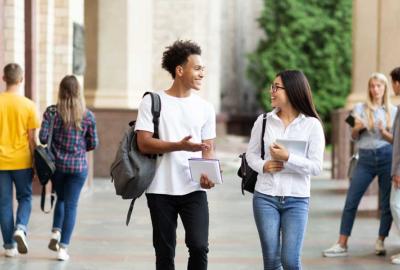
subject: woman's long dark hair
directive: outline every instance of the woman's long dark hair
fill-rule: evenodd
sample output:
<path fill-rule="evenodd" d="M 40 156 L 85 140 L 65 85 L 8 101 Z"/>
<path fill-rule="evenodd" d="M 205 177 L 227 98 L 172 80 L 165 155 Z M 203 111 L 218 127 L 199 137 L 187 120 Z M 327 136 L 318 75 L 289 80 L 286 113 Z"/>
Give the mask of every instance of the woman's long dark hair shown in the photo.
<path fill-rule="evenodd" d="M 321 120 L 316 110 L 312 99 L 312 95 L 310 86 L 306 77 L 301 71 L 297 70 L 286 70 L 277 74 L 276 77 L 280 77 L 281 79 L 290 103 L 298 112 L 302 113 L 307 116 L 314 117 L 321 121 Z"/>

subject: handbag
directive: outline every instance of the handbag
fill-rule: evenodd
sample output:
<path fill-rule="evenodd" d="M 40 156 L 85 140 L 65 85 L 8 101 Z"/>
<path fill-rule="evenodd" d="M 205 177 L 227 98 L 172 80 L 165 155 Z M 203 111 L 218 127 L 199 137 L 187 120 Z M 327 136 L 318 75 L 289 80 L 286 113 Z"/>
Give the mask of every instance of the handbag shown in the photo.
<path fill-rule="evenodd" d="M 41 145 L 34 148 L 34 165 L 37 175 L 42 186 L 41 201 L 41 208 L 43 212 L 48 213 L 50 212 L 53 206 L 55 197 L 54 190 L 52 190 L 51 199 L 51 207 L 49 211 L 45 211 L 44 208 L 45 204 L 46 186 L 48 182 L 54 174 L 56 167 L 54 162 L 55 158 L 51 152 L 51 147 L 55 118 L 56 106 L 49 106 L 50 116 L 50 122 L 49 133 L 46 147 Z"/>
<path fill-rule="evenodd" d="M 357 165 L 359 157 L 359 155 L 360 154 L 356 153 L 355 154 L 354 153 L 350 159 L 347 173 L 348 178 L 351 179 L 353 175 L 355 169 Z"/>
<path fill-rule="evenodd" d="M 238 170 L 237 174 L 241 179 L 241 191 L 244 196 L 244 191 L 247 191 L 251 193 L 254 193 L 255 185 L 257 181 L 258 173 L 251 168 L 248 164 L 246 158 L 246 153 L 242 153 L 239 157 L 241 160 L 241 164 Z M 263 116 L 262 128 L 261 137 L 261 158 L 264 159 L 265 152 L 264 139 L 265 130 L 266 124 L 266 113 L 264 113 Z"/>

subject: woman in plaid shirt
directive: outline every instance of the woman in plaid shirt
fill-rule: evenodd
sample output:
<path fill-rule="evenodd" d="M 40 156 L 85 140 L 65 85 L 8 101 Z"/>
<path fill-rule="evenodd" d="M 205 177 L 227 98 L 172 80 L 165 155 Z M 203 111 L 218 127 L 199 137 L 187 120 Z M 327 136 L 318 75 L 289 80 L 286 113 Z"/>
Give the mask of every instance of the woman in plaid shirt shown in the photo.
<path fill-rule="evenodd" d="M 58 260 L 68 260 L 69 256 L 67 250 L 75 223 L 77 212 L 77 206 L 81 190 L 87 177 L 88 167 L 86 152 L 95 149 L 98 143 L 96 128 L 96 124 L 94 114 L 85 107 L 85 103 L 81 93 L 79 83 L 74 75 L 63 77 L 59 87 L 58 101 L 56 108 L 51 150 L 55 158 L 56 170 L 52 180 L 57 196 L 57 200 L 54 212 L 52 234 L 50 242 L 48 247 L 52 250 L 58 251 Z M 46 110 L 43 116 L 43 120 L 39 136 L 41 143 L 45 144 L 48 138 L 51 116 L 50 106 Z"/>

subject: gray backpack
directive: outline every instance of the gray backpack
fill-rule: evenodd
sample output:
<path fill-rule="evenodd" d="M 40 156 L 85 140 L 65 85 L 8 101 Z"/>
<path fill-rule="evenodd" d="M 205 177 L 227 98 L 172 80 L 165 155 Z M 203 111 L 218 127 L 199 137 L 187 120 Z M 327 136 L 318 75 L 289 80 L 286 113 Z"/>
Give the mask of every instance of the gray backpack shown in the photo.
<path fill-rule="evenodd" d="M 128 225 L 130 220 L 135 200 L 141 196 L 151 183 L 154 177 L 156 169 L 156 163 L 157 155 L 147 155 L 140 153 L 137 143 L 137 139 L 135 129 L 135 120 L 129 123 L 130 127 L 125 133 L 121 141 L 114 160 L 111 166 L 110 172 L 111 176 L 111 180 L 114 184 L 117 195 L 122 196 L 123 199 L 132 199 L 128 212 L 126 220 L 126 225 Z M 146 92 L 143 97 L 148 94 L 151 95 L 152 105 L 151 109 L 153 117 L 154 129 L 153 138 L 159 138 L 158 130 L 161 107 L 161 101 L 158 94 L 150 92 Z"/>

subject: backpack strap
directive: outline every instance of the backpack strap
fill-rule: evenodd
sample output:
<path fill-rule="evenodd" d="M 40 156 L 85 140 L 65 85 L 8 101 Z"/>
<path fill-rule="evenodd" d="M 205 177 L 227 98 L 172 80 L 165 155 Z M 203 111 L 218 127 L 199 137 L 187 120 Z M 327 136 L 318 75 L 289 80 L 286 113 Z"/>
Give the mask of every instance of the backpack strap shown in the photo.
<path fill-rule="evenodd" d="M 126 222 L 126 226 L 128 226 L 130 221 L 134 205 L 136 198 L 133 198 L 130 204 L 129 209 L 127 215 Z"/>
<path fill-rule="evenodd" d="M 42 211 L 47 214 L 50 213 L 53 208 L 54 203 L 55 199 L 55 196 L 54 185 L 52 185 L 51 198 L 50 204 L 50 208 L 47 212 L 45 209 L 45 204 L 46 190 L 46 186 L 44 185 L 42 186 L 41 197 L 40 206 Z"/>
<path fill-rule="evenodd" d="M 55 114 L 57 110 L 57 109 L 56 105 L 50 105 L 47 110 L 49 111 L 50 117 L 50 124 L 47 145 L 48 152 L 51 158 L 54 160 L 54 156 L 51 151 L 51 146 L 52 142 L 53 132 L 55 120 Z M 50 208 L 47 212 L 45 209 L 46 191 L 46 187 L 44 184 L 42 187 L 40 204 L 41 210 L 45 213 L 50 213 L 53 208 L 54 203 L 55 199 L 55 195 L 54 186 L 52 185 Z"/>
<path fill-rule="evenodd" d="M 159 139 L 159 121 L 161 109 L 161 101 L 160 97 L 157 93 L 153 92 L 145 92 L 143 96 L 144 98 L 146 95 L 150 95 L 151 97 L 152 103 L 151 110 L 153 118 L 153 123 L 154 127 L 153 138 Z M 156 158 L 157 156 L 157 155 L 150 155 L 151 158 Z M 159 157 L 160 156 L 162 156 L 162 154 L 158 154 Z"/>
<path fill-rule="evenodd" d="M 48 107 L 48 109 L 50 116 L 50 124 L 48 138 L 47 142 L 47 146 L 50 157 L 54 160 L 54 157 L 51 151 L 51 146 L 52 142 L 53 132 L 55 120 L 55 114 L 57 110 L 55 105 L 52 105 Z"/>
<path fill-rule="evenodd" d="M 262 130 L 261 137 L 261 158 L 264 160 L 265 153 L 264 138 L 265 131 L 266 127 L 267 115 L 268 114 L 264 113 L 263 116 Z"/>

